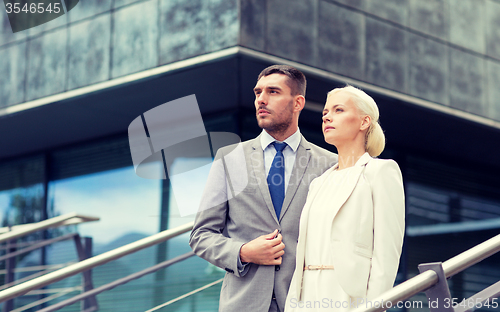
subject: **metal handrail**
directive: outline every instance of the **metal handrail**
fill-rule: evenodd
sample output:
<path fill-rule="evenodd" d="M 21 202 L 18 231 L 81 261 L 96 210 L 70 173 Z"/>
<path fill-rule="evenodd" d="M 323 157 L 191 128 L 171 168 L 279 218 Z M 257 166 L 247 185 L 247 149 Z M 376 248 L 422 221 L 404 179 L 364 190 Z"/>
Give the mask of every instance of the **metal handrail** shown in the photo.
<path fill-rule="evenodd" d="M 72 261 L 71 262 L 59 264 L 45 270 L 34 273 L 6 284 L 0 285 L 0 291 L 16 285 L 24 283 L 24 282 L 43 275 L 49 273 L 47 272 L 52 272 L 64 267 L 65 266 L 69 264 L 76 263 Z"/>
<path fill-rule="evenodd" d="M 153 273 L 161 269 L 168 267 L 173 264 L 177 263 L 194 256 L 194 253 L 191 251 L 184 254 L 169 260 L 167 260 L 156 265 L 145 269 L 141 271 L 131 274 L 125 277 L 93 289 L 70 298 L 38 311 L 41 312 L 48 312 L 55 311 L 64 307 L 93 296 L 95 296 L 103 292 L 114 288 L 139 278 L 145 275 Z"/>
<path fill-rule="evenodd" d="M 184 294 L 178 297 L 152 308 L 144 312 L 153 312 L 158 310 L 164 307 L 172 304 L 178 301 L 198 293 L 202 291 L 215 285 L 223 282 L 224 278 L 219 278 L 221 279 L 216 280 L 194 290 Z"/>
<path fill-rule="evenodd" d="M 446 261 L 442 265 L 445 276 L 447 279 L 477 263 L 500 251 L 500 234 L 456 256 Z M 389 302 L 394 303 L 405 300 L 418 293 L 426 290 L 438 283 L 438 277 L 435 271 L 430 270 L 419 274 L 412 278 L 400 284 L 379 296 L 371 301 L 376 303 Z M 374 305 L 356 308 L 351 312 L 380 312 L 386 310 L 387 306 L 374 304 Z"/>
<path fill-rule="evenodd" d="M 8 300 L 22 295 L 32 290 L 40 288 L 63 279 L 88 270 L 108 262 L 157 244 L 189 231 L 193 228 L 194 221 L 188 223 L 172 229 L 166 230 L 156 234 L 118 248 L 90 258 L 42 276 L 4 290 L 0 292 L 0 302 Z"/>
<path fill-rule="evenodd" d="M 26 247 L 17 251 L 8 253 L 4 256 L 0 256 L 0 261 L 15 257 L 22 254 L 30 252 L 37 249 L 54 243 L 73 238 L 79 234 L 75 233 L 71 233 L 69 234 L 68 234 L 51 239 L 45 240 L 38 243 L 35 243 L 28 247 Z"/>
<path fill-rule="evenodd" d="M 63 215 L 59 216 L 35 223 L 26 224 L 12 227 L 12 230 L 4 233 L 0 234 L 0 243 L 15 239 L 35 232 L 51 228 L 58 227 L 65 225 L 71 225 L 86 222 L 97 221 L 101 218 L 96 217 L 80 215 L 76 213 L 70 213 Z M 3 231 L 7 228 L 2 228 Z"/>
<path fill-rule="evenodd" d="M 37 306 L 55 299 L 66 295 L 72 292 L 79 291 L 81 290 L 81 286 L 74 286 L 76 287 L 71 287 L 61 290 L 60 291 L 49 296 L 36 301 L 30 303 L 26 305 L 11 311 L 12 312 L 21 312 Z"/>

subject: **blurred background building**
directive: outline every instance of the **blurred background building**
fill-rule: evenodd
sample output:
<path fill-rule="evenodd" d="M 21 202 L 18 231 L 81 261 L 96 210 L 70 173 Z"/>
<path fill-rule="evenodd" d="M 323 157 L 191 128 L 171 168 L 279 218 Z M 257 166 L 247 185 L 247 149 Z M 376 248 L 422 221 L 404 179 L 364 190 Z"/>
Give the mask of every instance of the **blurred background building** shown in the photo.
<path fill-rule="evenodd" d="M 46 24 L 13 34 L 5 10 L 0 10 L 0 219 L 3 226 L 34 222 L 70 212 L 98 216 L 102 220 L 64 230 L 45 232 L 46 237 L 61 235 L 65 231 L 75 231 L 92 238 L 94 255 L 192 220 L 194 216 L 180 217 L 168 180 L 145 180 L 134 174 L 126 130 L 131 121 L 150 108 L 195 93 L 207 131 L 229 131 L 247 140 L 261 133 L 256 123 L 252 92 L 259 71 L 272 64 L 290 64 L 302 70 L 308 78 L 307 103 L 300 119 L 300 130 L 309 141 L 326 148 L 321 131 L 321 112 L 328 90 L 348 83 L 362 88 L 378 102 L 388 145 L 380 157 L 396 159 L 402 170 L 405 183 L 407 230 L 397 283 L 416 275 L 418 263 L 443 261 L 497 234 L 500 227 L 500 164 L 498 160 L 500 130 L 500 0 L 98 0 L 82 0 L 72 11 Z M 101 311 L 143 311 L 224 276 L 224 272 L 195 257 L 97 296 Z M 187 234 L 92 270 L 95 287 L 190 250 Z M 499 257 L 490 258 L 449 280 L 454 298 L 464 298 L 500 280 Z M 57 243 L 17 259 L 17 268 L 66 262 L 76 258 L 73 244 Z M 164 311 L 216 311 L 220 284 L 165 308 Z M 80 283 L 76 277 L 57 283 L 61 287 Z M 16 307 L 31 300 L 30 296 L 15 300 Z M 180 158 L 177 165 L 198 160 Z M 161 170 L 161 164 L 151 164 L 151 170 Z M 78 311 L 77 304 L 62 311 Z M 412 299 L 425 300 L 423 294 Z"/>

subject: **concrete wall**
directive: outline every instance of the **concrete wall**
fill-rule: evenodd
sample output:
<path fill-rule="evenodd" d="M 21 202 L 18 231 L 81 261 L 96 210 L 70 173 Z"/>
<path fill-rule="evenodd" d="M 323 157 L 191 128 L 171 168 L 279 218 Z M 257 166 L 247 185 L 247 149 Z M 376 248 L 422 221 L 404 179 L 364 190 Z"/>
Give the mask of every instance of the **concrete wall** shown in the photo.
<path fill-rule="evenodd" d="M 64 16 L 46 24 L 12 35 L 5 11 L 0 14 L 0 107 L 12 105 L 92 84 L 128 74 L 232 46 L 239 45 L 309 65 L 496 120 L 500 119 L 500 0 L 240 0 L 152 0 L 144 1 L 122 0 L 81 0 L 77 7 Z"/>
<path fill-rule="evenodd" d="M 238 0 L 153 0 L 143 1 L 121 0 L 81 0 L 79 4 L 67 14 L 50 22 L 13 35 L 2 4 L 0 14 L 0 108 L 93 84 L 183 59 L 237 45 L 238 31 Z"/>
<path fill-rule="evenodd" d="M 496 0 L 306 0 L 299 1 L 280 0 L 249 0 L 242 4 L 240 45 L 276 55 L 353 78 L 500 121 L 500 1 Z"/>

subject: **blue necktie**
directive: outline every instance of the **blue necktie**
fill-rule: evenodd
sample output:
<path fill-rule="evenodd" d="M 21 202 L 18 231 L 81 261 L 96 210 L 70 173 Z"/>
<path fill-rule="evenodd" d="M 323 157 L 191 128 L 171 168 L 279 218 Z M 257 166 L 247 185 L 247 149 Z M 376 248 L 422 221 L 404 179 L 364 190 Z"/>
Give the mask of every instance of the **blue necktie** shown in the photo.
<path fill-rule="evenodd" d="M 267 178 L 267 181 L 272 201 L 278 221 L 280 217 L 280 214 L 284 199 L 285 195 L 285 166 L 284 157 L 282 152 L 287 145 L 286 143 L 282 143 L 274 142 L 273 145 L 276 150 L 276 154 L 271 165 Z"/>

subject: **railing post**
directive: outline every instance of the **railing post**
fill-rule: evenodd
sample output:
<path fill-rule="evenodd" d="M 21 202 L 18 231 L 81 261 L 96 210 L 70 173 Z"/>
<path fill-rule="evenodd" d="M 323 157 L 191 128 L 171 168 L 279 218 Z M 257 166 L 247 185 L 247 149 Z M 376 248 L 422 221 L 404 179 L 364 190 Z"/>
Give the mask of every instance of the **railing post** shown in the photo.
<path fill-rule="evenodd" d="M 14 281 L 15 276 L 14 275 L 14 271 L 16 263 L 16 257 L 7 258 L 5 263 L 6 267 L 5 284 L 8 284 Z M 16 240 L 8 240 L 7 243 L 6 254 L 11 253 L 16 251 L 16 247 L 15 246 Z M 3 311 L 6 312 L 10 311 L 14 309 L 14 300 L 12 299 L 7 301 L 6 301 L 3 308 Z"/>
<path fill-rule="evenodd" d="M 452 305 L 451 295 L 449 289 L 442 265 L 442 262 L 436 262 L 434 263 L 419 264 L 418 268 L 421 274 L 422 273 L 429 270 L 435 271 L 438 277 L 438 282 L 433 286 L 425 291 L 428 300 L 430 312 L 454 312 Z"/>
<path fill-rule="evenodd" d="M 76 235 L 74 238 L 77 251 L 80 262 L 81 261 L 92 257 L 92 238 L 88 237 L 84 237 L 84 244 L 82 244 L 80 236 Z M 93 286 L 91 270 L 89 270 L 82 272 L 83 278 L 82 282 L 83 286 L 82 293 L 92 290 Z M 95 308 L 97 311 L 98 304 L 95 296 L 90 296 L 82 301 L 81 306 L 81 310 L 84 311 L 91 308 Z"/>

